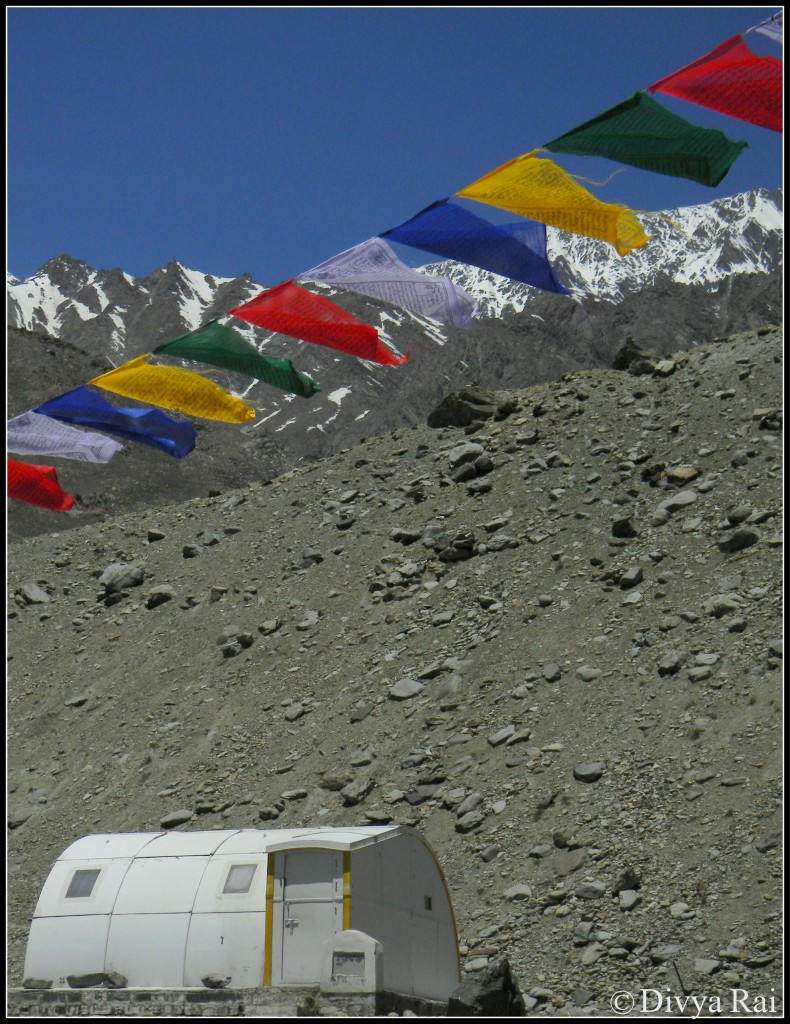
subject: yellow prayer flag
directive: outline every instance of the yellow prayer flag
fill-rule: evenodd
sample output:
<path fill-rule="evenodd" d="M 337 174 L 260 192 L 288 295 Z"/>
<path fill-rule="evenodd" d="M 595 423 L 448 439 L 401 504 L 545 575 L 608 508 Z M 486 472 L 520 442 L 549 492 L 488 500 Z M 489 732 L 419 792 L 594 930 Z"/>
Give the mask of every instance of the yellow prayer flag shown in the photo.
<path fill-rule="evenodd" d="M 230 394 L 212 381 L 196 373 L 172 367 L 146 364 L 147 355 L 143 355 L 95 378 L 88 383 L 123 396 L 197 417 L 235 423 L 244 423 L 254 419 L 256 415 L 255 410 L 246 403 Z"/>
<path fill-rule="evenodd" d="M 571 232 L 603 240 L 613 245 L 622 257 L 634 248 L 640 248 L 648 241 L 648 237 L 632 211 L 622 205 L 602 203 L 551 160 L 535 157 L 533 151 L 504 164 L 458 192 L 459 196 L 505 209 L 527 218 Z"/>

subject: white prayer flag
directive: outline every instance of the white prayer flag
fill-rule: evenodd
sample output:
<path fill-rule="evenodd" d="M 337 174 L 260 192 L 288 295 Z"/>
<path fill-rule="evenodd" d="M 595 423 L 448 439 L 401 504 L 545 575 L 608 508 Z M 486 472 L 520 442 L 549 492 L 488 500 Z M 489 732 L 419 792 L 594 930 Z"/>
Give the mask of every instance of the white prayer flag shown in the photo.
<path fill-rule="evenodd" d="M 7 422 L 7 450 L 16 454 L 40 456 L 56 456 L 84 462 L 107 464 L 116 452 L 123 449 L 123 445 L 101 434 L 79 430 L 49 417 L 29 410 Z"/>
<path fill-rule="evenodd" d="M 748 32 L 754 31 L 763 34 L 781 45 L 783 44 L 783 12 L 779 11 L 761 23 L 748 30 Z"/>
<path fill-rule="evenodd" d="M 324 282 L 383 301 L 452 326 L 468 328 L 477 310 L 477 303 L 473 297 L 446 277 L 435 277 L 419 273 L 405 265 L 383 239 L 375 237 L 333 257 L 299 276 L 300 279 Z"/>

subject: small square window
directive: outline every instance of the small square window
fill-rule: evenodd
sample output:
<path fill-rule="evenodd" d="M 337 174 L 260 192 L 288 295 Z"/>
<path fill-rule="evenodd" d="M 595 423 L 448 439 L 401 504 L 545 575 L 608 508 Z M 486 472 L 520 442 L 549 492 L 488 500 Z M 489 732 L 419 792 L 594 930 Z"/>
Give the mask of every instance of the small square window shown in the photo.
<path fill-rule="evenodd" d="M 91 896 L 94 887 L 100 873 L 100 869 L 78 869 L 74 874 L 69 884 L 66 894 L 66 899 L 79 898 L 86 898 Z"/>
<path fill-rule="evenodd" d="M 424 904 L 425 910 L 430 911 L 432 910 L 432 897 L 427 895 L 424 898 Z"/>
<path fill-rule="evenodd" d="M 249 892 L 251 885 L 257 866 L 256 864 L 239 864 L 231 866 L 227 876 L 223 890 L 223 894 L 237 894 Z"/>

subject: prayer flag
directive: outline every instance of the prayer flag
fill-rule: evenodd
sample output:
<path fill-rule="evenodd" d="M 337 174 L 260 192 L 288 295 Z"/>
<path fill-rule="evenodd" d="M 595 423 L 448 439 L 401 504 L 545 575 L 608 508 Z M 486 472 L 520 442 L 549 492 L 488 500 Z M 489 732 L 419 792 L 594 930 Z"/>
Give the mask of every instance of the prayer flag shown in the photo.
<path fill-rule="evenodd" d="M 176 368 L 147 364 L 146 355 L 142 355 L 107 373 L 93 379 L 89 383 L 120 395 L 197 417 L 235 423 L 245 423 L 255 419 L 255 410 L 246 403 L 227 392 L 212 381 L 198 374 Z"/>
<path fill-rule="evenodd" d="M 159 450 L 175 458 L 183 458 L 195 448 L 196 430 L 191 424 L 176 421 L 159 410 L 143 407 L 115 407 L 100 394 L 81 386 L 38 406 L 36 412 L 64 422 L 96 427 Z"/>
<path fill-rule="evenodd" d="M 158 354 L 199 361 L 243 373 L 279 388 L 306 398 L 320 390 L 320 386 L 309 376 L 295 369 L 291 361 L 263 356 L 254 346 L 235 330 L 214 320 L 198 329 L 160 346 L 153 351 Z"/>
<path fill-rule="evenodd" d="M 263 328 L 305 341 L 322 345 L 377 363 L 394 366 L 407 362 L 408 356 L 399 357 L 382 343 L 375 329 L 359 320 L 326 298 L 299 287 L 290 280 L 229 311 L 232 315 Z"/>
<path fill-rule="evenodd" d="M 452 326 L 468 328 L 477 310 L 475 299 L 445 276 L 430 276 L 411 269 L 402 262 L 383 239 L 374 237 L 328 260 L 300 275 L 300 279 L 324 282 L 399 306 L 409 311 Z"/>
<path fill-rule="evenodd" d="M 745 34 L 752 32 L 757 32 L 766 36 L 776 42 L 782 45 L 783 41 L 783 12 L 779 11 L 769 18 L 750 29 Z"/>
<path fill-rule="evenodd" d="M 490 172 L 455 194 L 462 197 L 489 204 L 564 230 L 609 242 L 622 255 L 645 244 L 649 239 L 635 215 L 624 206 L 602 203 L 551 160 L 535 157 L 534 151 L 516 158 Z"/>
<path fill-rule="evenodd" d="M 464 263 L 553 293 L 570 294 L 557 279 L 546 257 L 546 225 L 525 221 L 518 225 L 496 226 L 459 206 L 442 199 L 428 206 L 409 220 L 382 234 L 394 241 L 449 259 Z"/>
<path fill-rule="evenodd" d="M 77 430 L 54 419 L 31 410 L 9 420 L 7 424 L 7 449 L 15 454 L 41 456 L 57 456 L 79 461 L 106 464 L 116 452 L 122 450 L 123 446 L 117 442 L 100 434 Z"/>
<path fill-rule="evenodd" d="M 7 458 L 7 491 L 8 497 L 55 511 L 66 511 L 74 506 L 76 499 L 61 489 L 55 467 L 41 466 L 23 463 Z"/>
<path fill-rule="evenodd" d="M 722 180 L 747 143 L 731 141 L 719 130 L 698 127 L 666 109 L 643 91 L 638 91 L 621 103 L 545 145 L 545 149 L 556 152 L 599 156 L 655 172 L 693 180 L 705 185 L 715 186 Z"/>
<path fill-rule="evenodd" d="M 778 132 L 782 131 L 782 62 L 779 58 L 754 55 L 744 43 L 741 36 L 735 36 L 704 56 L 650 86 L 649 92 L 661 92 Z"/>

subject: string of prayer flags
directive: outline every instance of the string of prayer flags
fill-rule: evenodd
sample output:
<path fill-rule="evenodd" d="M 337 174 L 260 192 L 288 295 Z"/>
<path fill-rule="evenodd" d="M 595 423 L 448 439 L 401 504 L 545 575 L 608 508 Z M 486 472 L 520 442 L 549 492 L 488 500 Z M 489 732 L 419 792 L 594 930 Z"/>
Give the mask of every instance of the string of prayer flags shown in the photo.
<path fill-rule="evenodd" d="M 100 434 L 78 430 L 54 419 L 31 410 L 9 420 L 7 424 L 7 450 L 19 455 L 54 456 L 85 462 L 107 464 L 115 453 L 123 449 L 121 444 Z"/>
<path fill-rule="evenodd" d="M 176 421 L 159 410 L 145 407 L 116 407 L 99 394 L 84 386 L 80 386 L 37 407 L 36 412 L 64 422 L 94 427 L 111 432 L 132 441 L 144 444 L 177 459 L 183 458 L 194 449 L 196 441 L 196 429 L 190 424 Z"/>
<path fill-rule="evenodd" d="M 719 130 L 698 127 L 664 108 L 644 91 L 638 91 L 621 103 L 548 143 L 543 148 L 553 152 L 599 156 L 662 174 L 689 179 L 705 185 L 715 186 L 723 179 L 747 143 L 731 141 Z"/>
<path fill-rule="evenodd" d="M 374 237 L 333 257 L 299 276 L 300 279 L 324 282 L 383 301 L 451 326 L 469 328 L 477 309 L 476 300 L 447 277 L 422 274 L 406 266 L 383 239 Z"/>
<path fill-rule="evenodd" d="M 650 92 L 661 92 L 744 121 L 779 132 L 782 132 L 782 95 L 783 61 L 777 57 L 754 55 L 738 35 L 723 43 L 714 50 L 648 87 Z"/>
<path fill-rule="evenodd" d="M 245 423 L 256 418 L 255 410 L 246 403 L 223 389 L 212 381 L 198 374 L 172 367 L 153 365 L 146 362 L 147 355 L 142 355 L 114 369 L 93 379 L 88 383 L 123 396 L 197 417 L 233 423 Z"/>
<path fill-rule="evenodd" d="M 383 233 L 384 238 L 449 259 L 468 264 L 540 289 L 560 294 L 569 294 L 568 290 L 558 281 L 546 256 L 546 225 L 524 221 L 521 237 L 512 229 L 494 225 L 461 207 L 442 199 L 430 205 L 402 224 Z"/>
<path fill-rule="evenodd" d="M 260 327 L 304 341 L 326 346 L 375 363 L 395 366 L 407 362 L 408 356 L 400 357 L 382 343 L 376 330 L 325 298 L 298 286 L 290 280 L 229 311 L 232 315 Z"/>
<path fill-rule="evenodd" d="M 290 360 L 267 357 L 258 352 L 254 345 L 233 329 L 216 321 L 212 321 L 202 327 L 156 348 L 153 353 L 202 362 L 242 373 L 286 391 L 307 398 L 321 390 L 319 384 L 306 374 L 296 370 Z"/>
<path fill-rule="evenodd" d="M 76 499 L 71 495 L 63 491 L 59 483 L 55 467 L 26 464 L 7 458 L 7 495 L 11 498 L 59 512 L 67 511 L 75 505 Z"/>
<path fill-rule="evenodd" d="M 458 192 L 458 196 L 495 206 L 560 229 L 609 242 L 621 256 L 644 245 L 649 239 L 634 214 L 627 207 L 601 202 L 551 160 L 535 157 L 534 151 L 509 161 Z"/>
<path fill-rule="evenodd" d="M 753 32 L 757 32 L 782 45 L 783 41 L 783 11 L 778 11 L 769 18 L 750 29 L 744 35 Z"/>

